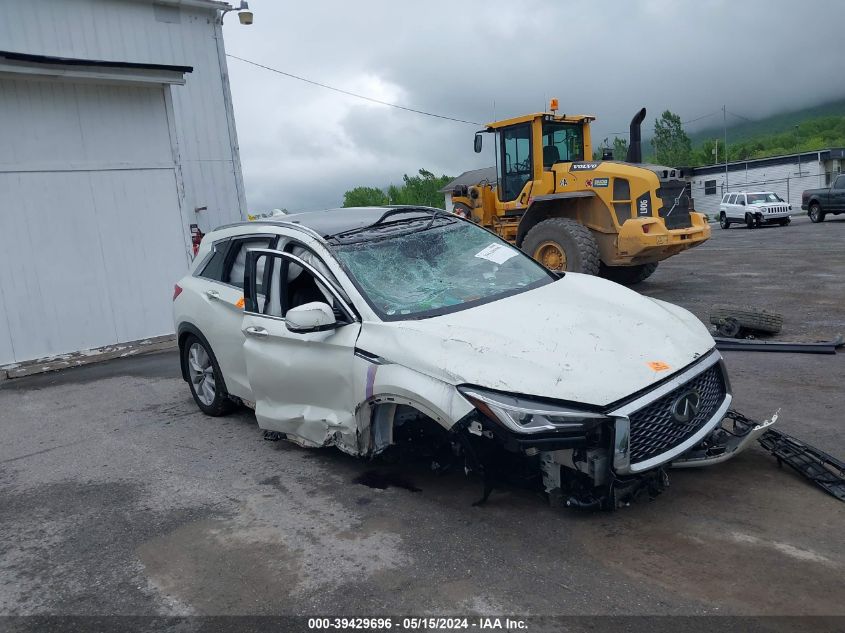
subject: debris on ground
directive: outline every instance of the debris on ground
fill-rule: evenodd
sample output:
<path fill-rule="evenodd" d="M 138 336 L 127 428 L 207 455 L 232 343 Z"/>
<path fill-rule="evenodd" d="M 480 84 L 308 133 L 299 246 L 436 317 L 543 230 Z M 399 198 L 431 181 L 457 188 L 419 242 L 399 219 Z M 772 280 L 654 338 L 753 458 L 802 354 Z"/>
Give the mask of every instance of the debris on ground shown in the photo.
<path fill-rule="evenodd" d="M 833 340 L 821 342 L 810 342 L 764 341 L 749 339 L 738 339 L 722 337 L 714 337 L 717 349 L 721 351 L 745 351 L 803 353 L 816 354 L 835 354 L 837 349 L 845 344 L 845 340 L 842 335 L 838 335 Z"/>
<path fill-rule="evenodd" d="M 712 465 L 742 451 L 755 439 L 769 452 L 777 458 L 779 466 L 786 463 L 820 487 L 840 500 L 845 501 L 845 463 L 824 452 L 772 427 L 778 419 L 779 410 L 768 420 L 758 422 L 734 410 L 728 410 L 722 425 L 696 446 L 672 463 L 672 468 L 687 468 Z"/>
<path fill-rule="evenodd" d="M 815 484 L 840 500 L 845 502 L 845 462 L 842 461 L 779 430 L 769 429 L 758 439 L 759 443 L 777 459 L 779 467 L 785 463 L 803 475 Z"/>
<path fill-rule="evenodd" d="M 776 334 L 781 331 L 783 323 L 783 316 L 776 312 L 749 306 L 741 306 L 726 304 L 715 304 L 710 311 L 710 323 L 716 326 L 716 331 L 720 336 L 732 338 L 739 338 L 751 332 L 756 332 L 768 334 Z"/>

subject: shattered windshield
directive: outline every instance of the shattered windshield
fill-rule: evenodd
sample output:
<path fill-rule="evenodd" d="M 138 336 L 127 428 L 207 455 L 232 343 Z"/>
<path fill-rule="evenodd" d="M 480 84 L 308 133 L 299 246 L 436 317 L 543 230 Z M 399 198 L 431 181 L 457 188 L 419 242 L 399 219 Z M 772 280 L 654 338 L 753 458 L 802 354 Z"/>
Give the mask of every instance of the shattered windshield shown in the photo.
<path fill-rule="evenodd" d="M 774 193 L 771 192 L 767 193 L 751 193 L 747 194 L 747 202 L 749 205 L 754 204 L 761 204 L 769 202 L 783 202 L 783 200 L 778 196 Z"/>
<path fill-rule="evenodd" d="M 548 272 L 519 250 L 486 231 L 467 222 L 452 220 L 445 224 L 430 225 L 428 218 L 414 223 L 420 229 L 412 230 L 406 223 L 404 232 L 396 235 L 334 246 L 334 251 L 372 307 L 385 320 L 427 317 L 454 311 L 514 294 L 552 282 L 554 278 Z"/>

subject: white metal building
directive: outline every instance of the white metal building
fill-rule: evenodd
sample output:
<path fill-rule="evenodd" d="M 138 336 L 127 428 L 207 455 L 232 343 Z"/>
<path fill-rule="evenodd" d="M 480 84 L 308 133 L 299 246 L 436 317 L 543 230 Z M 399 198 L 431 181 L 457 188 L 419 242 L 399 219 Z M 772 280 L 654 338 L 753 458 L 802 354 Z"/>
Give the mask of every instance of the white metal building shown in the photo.
<path fill-rule="evenodd" d="M 836 175 L 845 170 L 845 148 L 832 148 L 817 151 L 728 163 L 727 179 L 725 164 L 694 168 L 690 179 L 695 209 L 712 217 L 718 215 L 719 207 L 723 194 L 729 191 L 773 191 L 793 205 L 793 210 L 800 212 L 801 194 L 806 189 L 828 186 Z"/>
<path fill-rule="evenodd" d="M 203 0 L 0 0 L 0 258 L 0 365 L 170 334 L 172 283 L 184 272 L 191 258 L 190 226 L 197 223 L 203 231 L 245 217 L 246 209 L 219 15 L 227 3 Z"/>
<path fill-rule="evenodd" d="M 497 181 L 496 167 L 494 166 L 467 171 L 451 181 L 445 186 L 438 191 L 444 195 L 444 208 L 447 210 L 452 210 L 452 192 L 455 187 L 459 185 L 465 185 L 469 186 L 476 185 L 482 182 L 487 182 L 495 186 Z"/>

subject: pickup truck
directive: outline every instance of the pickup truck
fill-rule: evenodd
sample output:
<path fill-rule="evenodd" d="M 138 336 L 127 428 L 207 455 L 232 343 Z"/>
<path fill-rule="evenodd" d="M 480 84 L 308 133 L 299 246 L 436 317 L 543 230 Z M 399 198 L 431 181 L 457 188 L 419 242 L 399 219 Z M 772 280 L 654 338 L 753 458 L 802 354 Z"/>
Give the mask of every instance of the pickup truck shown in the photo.
<path fill-rule="evenodd" d="M 823 222 L 827 214 L 835 214 L 845 213 L 845 174 L 840 174 L 834 181 L 830 187 L 805 190 L 802 194 L 802 201 L 801 208 L 807 211 L 812 222 L 816 223 Z"/>

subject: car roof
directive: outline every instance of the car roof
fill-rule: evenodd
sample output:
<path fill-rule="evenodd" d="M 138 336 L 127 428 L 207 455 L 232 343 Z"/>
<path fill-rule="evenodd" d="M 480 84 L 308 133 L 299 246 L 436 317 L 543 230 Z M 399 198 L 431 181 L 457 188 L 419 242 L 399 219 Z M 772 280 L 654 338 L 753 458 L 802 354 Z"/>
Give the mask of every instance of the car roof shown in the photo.
<path fill-rule="evenodd" d="M 348 207 L 298 213 L 259 219 L 254 221 L 229 225 L 220 228 L 228 228 L 234 226 L 278 225 L 285 226 L 298 225 L 315 233 L 324 238 L 343 232 L 368 226 L 376 222 L 388 211 L 404 209 L 411 211 L 418 210 L 423 214 L 427 215 L 432 211 L 445 212 L 441 209 L 434 209 L 429 207 L 410 205 L 393 205 L 377 207 Z"/>

